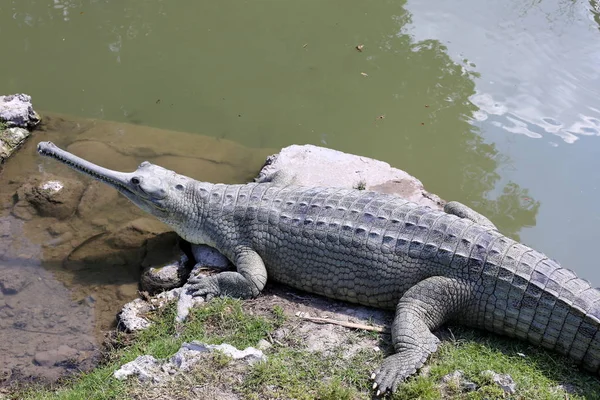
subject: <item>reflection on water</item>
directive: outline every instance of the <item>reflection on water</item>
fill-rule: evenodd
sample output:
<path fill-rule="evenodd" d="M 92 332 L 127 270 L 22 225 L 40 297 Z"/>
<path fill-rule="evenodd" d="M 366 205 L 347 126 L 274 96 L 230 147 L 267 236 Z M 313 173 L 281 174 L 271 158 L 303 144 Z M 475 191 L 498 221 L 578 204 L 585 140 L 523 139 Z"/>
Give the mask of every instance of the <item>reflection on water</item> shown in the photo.
<path fill-rule="evenodd" d="M 31 378 L 52 382 L 67 372 L 74 372 L 92 366 L 105 331 L 114 327 L 115 317 L 123 304 L 139 296 L 137 292 L 141 266 L 157 265 L 152 251 L 167 244 L 175 245 L 174 237 L 163 224 L 145 214 L 113 189 L 84 177 L 52 160 L 40 157 L 35 150 L 38 141 L 50 140 L 87 159 L 117 170 L 132 171 L 141 161 L 148 160 L 198 179 L 223 182 L 244 182 L 254 176 L 270 152 L 246 149 L 231 142 L 187 134 L 128 125 L 85 120 L 74 120 L 46 114 L 43 126 L 16 156 L 8 161 L 0 176 L 0 325 L 0 384 Z"/>
<path fill-rule="evenodd" d="M 416 37 L 435 37 L 448 42 L 451 49 L 459 52 L 456 57 L 468 57 L 482 76 L 477 82 L 477 91 L 469 100 L 480 109 L 473 115 L 474 120 L 480 122 L 489 119 L 489 123 L 508 132 L 525 135 L 531 138 L 541 138 L 546 134 L 554 135 L 566 143 L 573 143 L 583 136 L 600 136 L 600 106 L 597 100 L 600 95 L 600 75 L 597 66 L 600 61 L 600 43 L 597 31 L 590 30 L 586 22 L 591 14 L 583 1 L 544 1 L 538 0 L 528 2 L 516 2 L 511 5 L 489 2 L 472 2 L 470 13 L 455 13 L 450 2 L 441 2 L 441 9 L 426 10 L 416 3 L 411 5 L 416 17 L 410 30 Z M 465 35 L 463 30 L 455 30 L 456 25 L 468 27 L 469 34 Z"/>

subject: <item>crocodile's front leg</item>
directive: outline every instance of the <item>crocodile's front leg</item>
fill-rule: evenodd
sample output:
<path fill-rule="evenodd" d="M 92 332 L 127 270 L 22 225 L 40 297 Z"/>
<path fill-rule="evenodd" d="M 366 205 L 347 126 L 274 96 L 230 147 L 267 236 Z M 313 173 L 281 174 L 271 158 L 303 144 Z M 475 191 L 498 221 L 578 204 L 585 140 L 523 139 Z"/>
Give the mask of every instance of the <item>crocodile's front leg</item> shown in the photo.
<path fill-rule="evenodd" d="M 381 367 L 371 376 L 375 381 L 373 387 L 378 389 L 377 395 L 390 390 L 395 391 L 398 385 L 405 379 L 417 371 L 425 362 L 430 355 L 437 350 L 439 340 L 431 331 L 436 329 L 444 323 L 461 312 L 466 310 L 471 303 L 473 297 L 471 287 L 468 283 L 446 277 L 434 276 L 420 282 L 408 290 L 399 301 L 391 331 L 392 339 L 396 353 L 386 358 Z"/>
<path fill-rule="evenodd" d="M 258 296 L 265 286 L 267 279 L 267 272 L 263 260 L 255 251 L 248 247 L 241 247 L 235 250 L 234 264 L 237 266 L 237 272 L 224 272 L 210 276 L 205 276 L 193 277 L 188 280 L 189 285 L 188 292 L 195 296 L 203 296 L 208 300 L 216 296 L 226 296 L 245 299 L 252 298 Z"/>

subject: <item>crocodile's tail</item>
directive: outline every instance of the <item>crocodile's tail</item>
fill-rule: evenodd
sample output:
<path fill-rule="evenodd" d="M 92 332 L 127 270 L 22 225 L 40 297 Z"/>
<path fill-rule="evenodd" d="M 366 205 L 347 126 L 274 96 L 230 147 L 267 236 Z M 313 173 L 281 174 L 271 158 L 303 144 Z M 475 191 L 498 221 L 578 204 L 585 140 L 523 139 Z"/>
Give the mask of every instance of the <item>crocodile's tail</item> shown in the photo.
<path fill-rule="evenodd" d="M 585 369 L 596 374 L 600 373 L 600 291 L 543 254 L 507 238 L 499 237 L 487 257 L 486 266 L 482 271 L 483 288 L 477 319 L 477 325 L 491 331 L 522 339 L 572 358 Z"/>

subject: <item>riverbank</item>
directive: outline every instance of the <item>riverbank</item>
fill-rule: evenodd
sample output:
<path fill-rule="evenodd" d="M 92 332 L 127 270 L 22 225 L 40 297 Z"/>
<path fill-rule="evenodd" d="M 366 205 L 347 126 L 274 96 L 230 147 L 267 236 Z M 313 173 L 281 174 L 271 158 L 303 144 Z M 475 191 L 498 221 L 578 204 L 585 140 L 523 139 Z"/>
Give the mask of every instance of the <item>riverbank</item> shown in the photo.
<path fill-rule="evenodd" d="M 258 299 L 247 301 L 216 299 L 201 307 L 192 310 L 188 322 L 181 326 L 175 324 L 176 305 L 172 303 L 149 314 L 154 324 L 147 330 L 132 334 L 113 332 L 107 340 L 103 363 L 94 370 L 52 387 L 32 387 L 7 394 L 5 398 L 34 400 L 97 399 L 165 399 L 371 399 L 369 374 L 391 350 L 389 334 L 312 322 L 305 319 L 307 314 L 338 319 L 344 312 L 352 314 L 347 321 L 371 313 L 379 318 L 377 311 L 328 300 L 278 285 L 268 285 L 267 290 Z M 600 391 L 600 384 L 594 377 L 580 372 L 567 360 L 523 343 L 457 327 L 449 327 L 438 332 L 443 341 L 439 351 L 416 376 L 400 387 L 392 399 L 595 399 Z M 147 380 L 143 382 L 135 376 L 121 381 L 113 374 L 124 364 L 142 355 L 151 355 L 159 359 L 169 358 L 186 342 L 195 341 L 213 344 L 228 343 L 241 349 L 251 346 L 260 348 L 267 357 L 266 361 L 250 364 L 243 360 L 235 360 L 220 353 L 205 353 L 199 362 L 184 372 L 179 372 L 159 381 Z M 510 393 L 487 374 L 487 370 L 509 375 L 514 382 L 514 392 Z"/>

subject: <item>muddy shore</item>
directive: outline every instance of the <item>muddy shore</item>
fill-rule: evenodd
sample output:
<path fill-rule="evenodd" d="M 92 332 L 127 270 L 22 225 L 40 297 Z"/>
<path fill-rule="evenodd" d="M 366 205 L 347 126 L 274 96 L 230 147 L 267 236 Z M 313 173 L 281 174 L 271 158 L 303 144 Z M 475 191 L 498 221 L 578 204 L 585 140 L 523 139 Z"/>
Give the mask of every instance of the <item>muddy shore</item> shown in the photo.
<path fill-rule="evenodd" d="M 3 166 L 0 177 L 0 385 L 32 379 L 51 382 L 69 372 L 92 367 L 106 331 L 114 328 L 116 314 L 124 304 L 138 296 L 141 266 L 158 262 L 152 249 L 173 247 L 177 239 L 164 225 L 144 213 L 112 189 L 84 177 L 53 161 L 39 157 L 35 149 L 38 141 L 49 140 L 96 163 L 118 170 L 133 170 L 143 161 L 147 160 L 198 179 L 228 183 L 249 181 L 254 177 L 272 150 L 246 148 L 230 141 L 215 139 L 196 134 L 168 131 L 135 125 L 93 120 L 75 119 L 69 116 L 43 113 L 43 124 Z"/>

